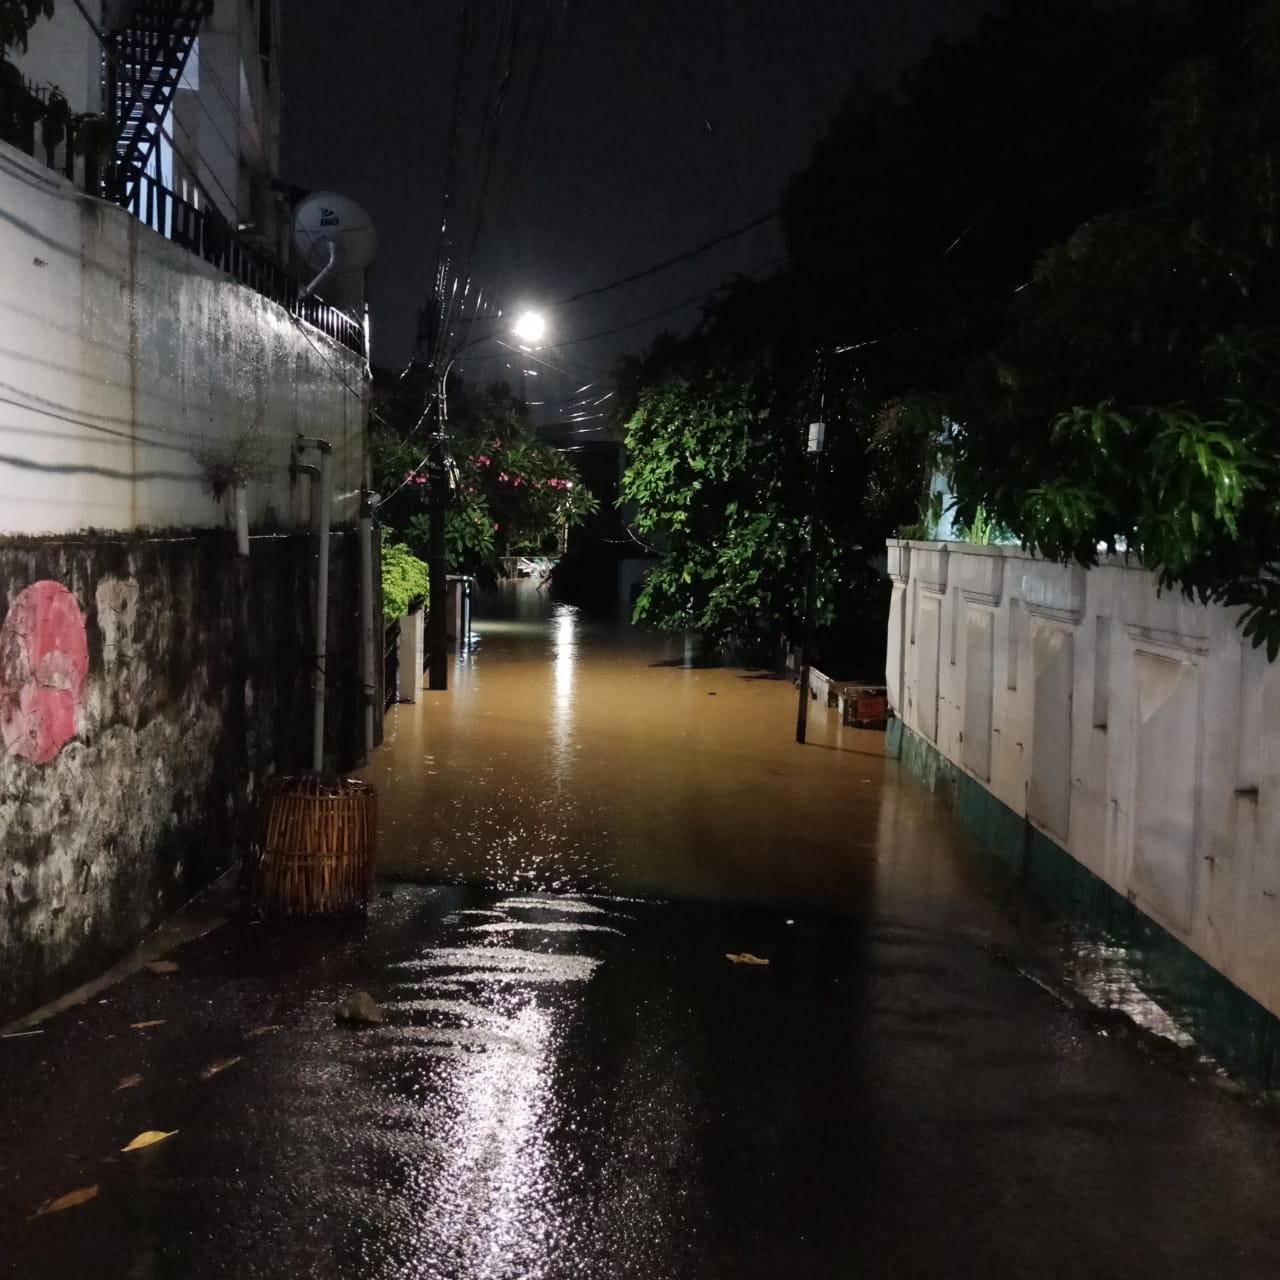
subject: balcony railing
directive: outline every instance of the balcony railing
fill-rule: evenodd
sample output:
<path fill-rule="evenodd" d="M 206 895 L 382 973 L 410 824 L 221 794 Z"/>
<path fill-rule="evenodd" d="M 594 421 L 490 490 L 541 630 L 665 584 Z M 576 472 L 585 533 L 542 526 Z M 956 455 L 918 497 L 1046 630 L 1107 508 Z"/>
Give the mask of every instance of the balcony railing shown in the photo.
<path fill-rule="evenodd" d="M 119 202 L 129 213 L 173 243 L 198 256 L 239 282 L 286 308 L 293 315 L 358 354 L 366 356 L 364 327 L 358 320 L 314 296 L 302 296 L 301 289 L 289 273 L 241 241 L 213 206 L 198 208 L 147 174 L 140 174 Z M 38 90 L 24 82 L 12 65 L 0 60 L 0 138 L 66 177 L 85 193 L 101 198 L 106 195 L 107 181 L 99 162 L 104 122 L 96 117 L 83 118 L 72 115 L 59 95 Z"/>

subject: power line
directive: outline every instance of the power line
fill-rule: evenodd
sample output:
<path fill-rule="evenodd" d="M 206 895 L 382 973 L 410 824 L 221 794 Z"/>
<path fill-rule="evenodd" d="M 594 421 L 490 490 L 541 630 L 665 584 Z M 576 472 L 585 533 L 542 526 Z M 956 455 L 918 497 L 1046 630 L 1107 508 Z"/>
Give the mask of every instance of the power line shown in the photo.
<path fill-rule="evenodd" d="M 646 278 L 698 256 L 731 240 L 747 233 L 779 217 L 784 210 L 781 205 L 747 223 L 724 232 L 693 248 L 638 271 L 603 285 L 577 293 L 549 304 L 556 307 L 565 306 L 589 297 L 597 296 Z"/>
<path fill-rule="evenodd" d="M 555 344 L 552 349 L 574 345 L 610 336 L 634 328 L 713 297 L 733 286 L 731 281 L 655 312 L 615 327 Z M 751 278 L 776 265 L 784 259 L 776 257 L 749 272 L 745 278 Z"/>

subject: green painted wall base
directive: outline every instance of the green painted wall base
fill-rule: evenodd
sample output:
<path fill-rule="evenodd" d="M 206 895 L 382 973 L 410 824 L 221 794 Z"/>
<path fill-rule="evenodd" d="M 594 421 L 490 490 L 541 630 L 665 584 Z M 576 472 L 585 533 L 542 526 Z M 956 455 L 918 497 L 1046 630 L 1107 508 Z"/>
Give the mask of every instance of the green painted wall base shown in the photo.
<path fill-rule="evenodd" d="M 940 797 L 979 841 L 1052 910 L 1092 938 L 1127 950 L 1144 989 L 1204 1047 L 1235 1073 L 1268 1088 L 1280 1087 L 1280 1020 L 1128 900 L 1105 883 L 1022 816 L 1007 807 L 986 788 L 899 720 L 892 720 L 885 749 Z"/>

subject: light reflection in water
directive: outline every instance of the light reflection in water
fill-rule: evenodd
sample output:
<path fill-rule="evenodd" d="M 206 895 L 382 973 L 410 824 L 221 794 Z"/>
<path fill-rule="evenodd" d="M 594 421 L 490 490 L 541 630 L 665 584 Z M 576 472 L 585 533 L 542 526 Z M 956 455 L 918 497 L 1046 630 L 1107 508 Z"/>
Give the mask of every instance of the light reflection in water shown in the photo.
<path fill-rule="evenodd" d="M 554 657 L 553 679 L 554 689 L 550 725 L 556 763 L 556 777 L 558 782 L 565 782 L 567 768 L 570 764 L 574 715 L 574 698 L 579 639 L 578 630 L 579 624 L 578 611 L 571 606 L 556 605 L 552 619 L 552 650 Z"/>

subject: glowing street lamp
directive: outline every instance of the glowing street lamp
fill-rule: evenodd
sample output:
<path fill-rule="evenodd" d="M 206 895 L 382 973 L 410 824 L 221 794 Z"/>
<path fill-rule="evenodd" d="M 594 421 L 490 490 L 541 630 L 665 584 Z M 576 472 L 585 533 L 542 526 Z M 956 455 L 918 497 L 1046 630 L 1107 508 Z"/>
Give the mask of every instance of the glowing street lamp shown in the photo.
<path fill-rule="evenodd" d="M 531 345 L 540 342 L 546 332 L 546 324 L 545 319 L 540 312 L 530 310 L 523 313 L 518 317 L 514 327 L 515 336 L 522 342 Z"/>

